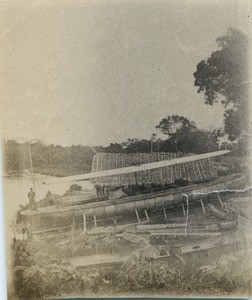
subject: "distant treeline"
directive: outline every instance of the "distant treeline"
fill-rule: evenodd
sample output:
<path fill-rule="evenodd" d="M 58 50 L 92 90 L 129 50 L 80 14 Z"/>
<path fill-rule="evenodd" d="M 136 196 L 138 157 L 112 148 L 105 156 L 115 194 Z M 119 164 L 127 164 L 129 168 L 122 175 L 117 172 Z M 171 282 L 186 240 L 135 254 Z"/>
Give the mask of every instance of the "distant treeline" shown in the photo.
<path fill-rule="evenodd" d="M 58 145 L 47 145 L 41 142 L 30 143 L 31 153 L 34 171 L 38 173 L 59 176 L 64 176 L 91 172 L 93 158 L 96 152 L 119 153 L 134 153 L 167 152 L 195 153 L 193 154 L 204 153 L 214 151 L 221 149 L 231 149 L 234 155 L 240 156 L 244 154 L 245 143 L 240 141 L 235 147 L 232 144 L 219 146 L 219 140 L 220 136 L 219 131 L 210 132 L 198 129 L 194 123 L 183 117 L 175 115 L 172 115 L 162 120 L 156 128 L 160 129 L 163 134 L 167 135 L 167 140 L 157 139 L 154 133 L 149 140 L 145 139 L 129 139 L 125 142 L 121 143 L 112 143 L 106 147 L 101 146 L 92 148 L 87 146 L 78 145 L 78 146 L 63 147 Z M 14 174 L 26 169 L 31 169 L 29 153 L 29 143 L 19 143 L 14 140 L 9 140 L 4 142 L 4 172 L 7 174 L 14 173 Z"/>
<path fill-rule="evenodd" d="M 78 145 L 79 146 L 64 147 L 57 145 L 47 145 L 41 142 L 40 142 L 30 144 L 34 172 L 51 175 L 62 176 L 86 173 L 91 171 L 92 163 L 95 152 L 89 147 Z M 176 152 L 177 148 L 181 149 L 180 145 L 174 146 L 170 141 L 164 140 L 157 140 L 152 142 L 149 140 L 145 140 L 129 139 L 127 142 L 119 144 L 120 143 L 112 143 L 107 147 L 94 147 L 95 151 L 99 152 L 118 153 L 134 153 L 138 152 L 147 153 L 151 151 L 151 142 L 153 151 L 157 152 Z M 17 172 L 26 169 L 30 169 L 29 147 L 28 143 L 24 143 L 20 144 L 13 140 L 4 141 L 4 173 Z M 218 149 L 217 144 L 210 144 L 208 149 L 207 144 L 202 141 L 202 145 L 192 141 L 185 146 L 184 147 L 185 152 L 193 152 L 197 153 L 210 151 Z M 195 148 L 196 143 L 199 147 Z"/>
<path fill-rule="evenodd" d="M 62 176 L 78 174 L 90 172 L 94 153 L 92 149 L 80 145 L 78 146 L 64 147 L 56 145 L 47 145 L 39 142 L 37 143 L 30 144 L 33 167 L 35 172 L 49 175 Z M 29 147 L 28 143 L 24 143 L 20 144 L 13 140 L 9 140 L 4 143 L 4 172 L 7 174 L 11 172 L 19 172 L 22 170 L 31 168 L 29 153 Z"/>

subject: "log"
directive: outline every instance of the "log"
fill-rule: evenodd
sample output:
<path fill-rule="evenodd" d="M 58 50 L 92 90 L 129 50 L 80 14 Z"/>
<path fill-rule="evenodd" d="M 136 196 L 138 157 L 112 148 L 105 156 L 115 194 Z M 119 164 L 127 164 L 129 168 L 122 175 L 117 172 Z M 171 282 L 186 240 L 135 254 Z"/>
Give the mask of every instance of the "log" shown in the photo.
<path fill-rule="evenodd" d="M 142 225 L 138 225 L 134 226 L 134 229 L 139 230 L 147 230 L 145 231 L 154 230 L 162 229 L 179 228 L 183 228 L 187 225 L 184 223 L 176 223 L 178 224 L 173 223 L 171 224 L 158 224 Z"/>
<path fill-rule="evenodd" d="M 185 235 L 192 237 L 210 237 L 219 236 L 222 234 L 219 232 L 189 232 Z M 184 232 L 176 232 L 171 233 L 169 232 L 161 232 L 157 233 L 151 233 L 150 236 L 153 237 L 158 237 L 156 238 L 163 236 L 161 237 L 168 236 L 166 237 L 175 236 L 185 236 Z"/>
<path fill-rule="evenodd" d="M 217 226 L 219 231 L 226 231 L 235 230 L 237 228 L 238 224 L 238 223 L 234 221 L 229 221 L 231 222 L 222 222 L 217 224 Z"/>
<path fill-rule="evenodd" d="M 214 216 L 220 219 L 226 219 L 228 216 L 228 214 L 224 212 L 220 211 L 217 209 L 216 209 L 214 205 L 210 204 L 207 205 L 207 206 L 210 213 Z"/>

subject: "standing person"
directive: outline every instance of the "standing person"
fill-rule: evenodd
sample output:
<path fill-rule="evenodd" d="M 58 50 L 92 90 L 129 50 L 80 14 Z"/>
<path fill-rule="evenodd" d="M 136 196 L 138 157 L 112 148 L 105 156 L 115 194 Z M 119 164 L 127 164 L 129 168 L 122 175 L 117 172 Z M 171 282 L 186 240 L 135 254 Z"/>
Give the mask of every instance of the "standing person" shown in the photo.
<path fill-rule="evenodd" d="M 35 193 L 31 187 L 30 190 L 28 194 L 30 209 L 31 210 L 37 210 L 35 199 Z"/>

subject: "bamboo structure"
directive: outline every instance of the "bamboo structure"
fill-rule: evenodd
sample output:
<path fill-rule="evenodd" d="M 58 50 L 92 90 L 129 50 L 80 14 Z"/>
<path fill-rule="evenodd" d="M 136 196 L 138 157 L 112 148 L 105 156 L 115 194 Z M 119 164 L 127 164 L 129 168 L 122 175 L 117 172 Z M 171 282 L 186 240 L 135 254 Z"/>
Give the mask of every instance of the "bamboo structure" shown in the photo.
<path fill-rule="evenodd" d="M 102 185 L 119 186 L 119 185 L 126 186 L 138 184 L 138 185 L 145 184 L 167 184 L 174 182 L 174 180 L 183 178 L 190 181 L 197 180 L 201 180 L 209 178 L 217 177 L 217 172 L 210 159 L 201 159 L 203 160 L 180 164 L 172 166 L 160 168 L 159 169 L 147 170 L 134 173 L 115 175 L 91 179 L 94 184 Z M 99 153 L 94 156 L 92 167 L 92 172 L 96 172 L 132 166 L 136 166 L 144 164 L 156 162 L 178 158 L 183 156 L 182 153 L 153 152 L 155 153 L 135 153 L 131 154 L 117 153 Z"/>

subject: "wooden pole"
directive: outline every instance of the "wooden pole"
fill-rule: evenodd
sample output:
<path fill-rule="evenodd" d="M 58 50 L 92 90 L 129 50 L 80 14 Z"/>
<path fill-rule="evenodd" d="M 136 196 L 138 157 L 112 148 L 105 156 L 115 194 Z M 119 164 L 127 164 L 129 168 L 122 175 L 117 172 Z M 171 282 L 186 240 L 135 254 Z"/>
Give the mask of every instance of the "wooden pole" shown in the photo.
<path fill-rule="evenodd" d="M 204 200 L 200 199 L 201 205 L 204 213 L 206 213 L 203 201 Z"/>
<path fill-rule="evenodd" d="M 184 217 L 186 214 L 184 204 L 182 202 L 182 207 Z"/>
<path fill-rule="evenodd" d="M 16 239 L 16 218 L 17 214 L 15 210 L 14 215 L 14 219 L 13 221 L 14 225 L 13 223 L 14 227 L 13 225 L 14 234 L 14 238 Z"/>
<path fill-rule="evenodd" d="M 173 182 L 173 166 L 169 167 L 171 168 L 171 182 Z"/>
<path fill-rule="evenodd" d="M 149 220 L 149 217 L 147 212 L 145 208 L 144 212 L 145 212 L 146 219 Z"/>
<path fill-rule="evenodd" d="M 136 216 L 139 223 L 140 223 L 140 220 L 139 215 L 137 209 L 135 209 Z"/>
<path fill-rule="evenodd" d="M 166 207 L 163 207 L 163 211 L 165 219 L 166 221 L 167 217 L 167 214 L 165 208 Z"/>
<path fill-rule="evenodd" d="M 72 223 L 71 228 L 71 249 L 73 252 L 73 246 L 74 232 L 74 226 Z"/>
<path fill-rule="evenodd" d="M 213 177 L 214 177 L 214 176 L 211 163 L 211 159 L 209 158 L 208 157 L 208 161 L 210 176 Z"/>
<path fill-rule="evenodd" d="M 191 180 L 190 175 L 189 168 L 188 170 L 188 166 L 186 163 L 185 166 L 187 177 L 189 181 Z"/>
<path fill-rule="evenodd" d="M 199 175 L 199 178 L 202 179 L 202 173 L 201 175 L 200 167 L 198 161 L 195 161 L 195 165 L 196 164 Z"/>
<path fill-rule="evenodd" d="M 92 216 L 94 217 L 94 225 L 96 229 L 97 227 L 97 222 L 96 215 Z"/>
<path fill-rule="evenodd" d="M 135 177 L 135 181 L 136 185 L 138 184 L 137 179 L 137 172 L 134 172 Z"/>
<path fill-rule="evenodd" d="M 199 163 L 199 164 L 202 170 L 203 176 L 205 180 L 206 178 L 206 176 L 203 165 L 202 164 L 200 160 Z"/>
<path fill-rule="evenodd" d="M 194 165 L 195 167 L 195 162 L 192 162 L 191 166 L 192 164 L 193 173 L 194 171 L 195 180 L 198 180 L 197 174 L 195 170 L 195 169 Z"/>
<path fill-rule="evenodd" d="M 35 195 L 35 200 L 36 198 L 36 194 L 35 183 L 34 176 L 33 165 L 32 158 L 31 149 L 30 142 L 28 142 L 29 152 L 30 165 L 31 169 L 32 176 L 33 186 L 34 191 Z"/>
<path fill-rule="evenodd" d="M 217 193 L 217 197 L 222 207 L 224 207 L 224 205 L 219 194 L 220 193 Z"/>
<path fill-rule="evenodd" d="M 86 222 L 86 215 L 84 212 L 83 217 L 83 231 L 85 235 L 87 233 Z"/>

